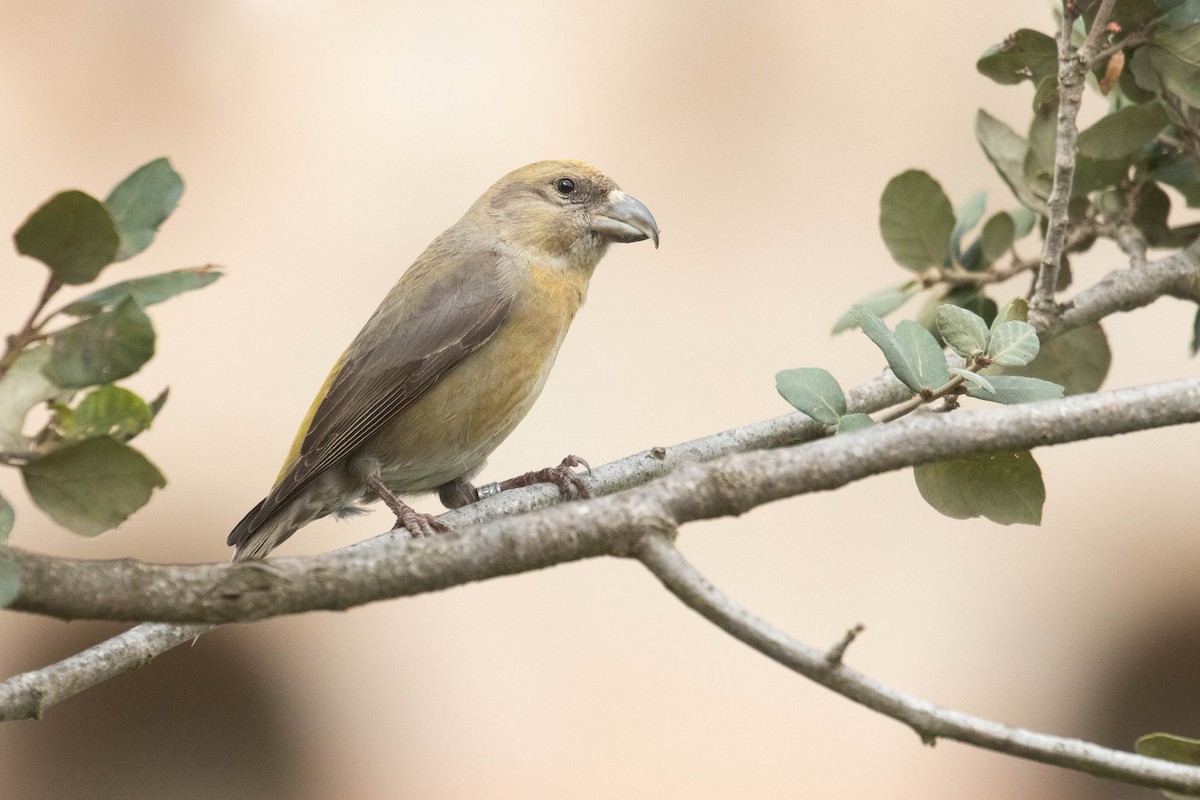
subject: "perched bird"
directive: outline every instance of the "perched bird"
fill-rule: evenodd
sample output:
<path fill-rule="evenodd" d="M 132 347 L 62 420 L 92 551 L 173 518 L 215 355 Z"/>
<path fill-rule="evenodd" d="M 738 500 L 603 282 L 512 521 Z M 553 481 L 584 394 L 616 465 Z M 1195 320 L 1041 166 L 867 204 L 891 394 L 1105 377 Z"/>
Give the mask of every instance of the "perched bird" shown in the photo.
<path fill-rule="evenodd" d="M 307 523 L 381 498 L 396 515 L 398 523 L 417 536 L 447 529 L 444 523 L 405 504 L 400 496 L 437 491 L 445 506 L 455 508 L 504 489 L 542 481 L 555 482 L 565 494 L 587 494 L 571 467 L 587 464 L 571 455 L 556 467 L 478 488 L 469 483 L 491 453 L 513 430 L 539 396 L 571 321 L 584 300 L 591 275 L 610 243 L 652 240 L 657 248 L 660 232 L 649 210 L 595 168 L 577 161 L 543 161 L 512 171 L 488 189 L 457 223 L 435 239 L 403 275 L 334 366 L 302 424 L 272 491 L 240 521 L 227 538 L 237 560 L 262 557 Z"/>

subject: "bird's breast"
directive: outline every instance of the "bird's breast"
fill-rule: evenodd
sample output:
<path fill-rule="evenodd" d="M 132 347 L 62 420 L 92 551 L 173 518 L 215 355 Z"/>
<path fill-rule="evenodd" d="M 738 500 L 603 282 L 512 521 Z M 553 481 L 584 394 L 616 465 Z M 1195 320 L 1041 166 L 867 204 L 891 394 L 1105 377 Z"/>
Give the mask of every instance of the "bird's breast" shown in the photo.
<path fill-rule="evenodd" d="M 522 277 L 508 315 L 494 335 L 476 351 L 446 373 L 441 380 L 374 437 L 365 450 L 390 454 L 382 463 L 385 482 L 402 492 L 428 491 L 448 481 L 472 475 L 529 411 L 543 388 L 564 337 L 586 293 L 587 275 L 576 276 L 553 269 L 532 268 Z"/>

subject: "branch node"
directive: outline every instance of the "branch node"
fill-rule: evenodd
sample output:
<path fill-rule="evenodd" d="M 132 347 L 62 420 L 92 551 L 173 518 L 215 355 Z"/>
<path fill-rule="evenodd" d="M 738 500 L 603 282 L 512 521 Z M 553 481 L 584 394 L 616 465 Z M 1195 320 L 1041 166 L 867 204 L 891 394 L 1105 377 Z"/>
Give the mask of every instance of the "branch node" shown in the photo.
<path fill-rule="evenodd" d="M 837 667 L 841 665 L 845 654 L 848 648 L 865 629 L 865 625 L 861 623 L 857 623 L 852 628 L 848 629 L 840 641 L 835 644 L 825 655 L 825 661 L 832 667 Z"/>

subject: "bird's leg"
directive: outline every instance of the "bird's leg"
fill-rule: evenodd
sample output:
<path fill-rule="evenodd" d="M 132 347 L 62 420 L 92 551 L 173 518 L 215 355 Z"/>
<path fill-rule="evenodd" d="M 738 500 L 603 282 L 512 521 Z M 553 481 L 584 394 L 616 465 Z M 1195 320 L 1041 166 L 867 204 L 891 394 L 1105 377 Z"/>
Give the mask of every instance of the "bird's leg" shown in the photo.
<path fill-rule="evenodd" d="M 450 531 L 450 527 L 432 515 L 418 512 L 402 501 L 398 495 L 389 489 L 378 475 L 373 475 L 366 478 L 366 483 L 384 502 L 395 515 L 398 526 L 406 528 L 414 537 L 430 536 L 438 533 Z"/>
<path fill-rule="evenodd" d="M 580 474 L 575 472 L 573 468 L 582 466 L 590 477 L 591 473 L 590 465 L 583 458 L 573 455 L 567 455 L 559 465 L 531 472 L 497 483 L 481 487 L 478 494 L 482 496 L 510 489 L 524 487 L 539 483 L 551 483 L 557 486 L 563 497 L 567 499 L 586 499 L 592 496 L 591 491 Z M 486 491 L 493 486 L 497 487 L 491 492 Z"/>
<path fill-rule="evenodd" d="M 470 482 L 463 478 L 458 478 L 437 488 L 439 497 L 445 507 L 449 509 L 456 509 L 474 502 L 480 499 L 479 491 Z"/>

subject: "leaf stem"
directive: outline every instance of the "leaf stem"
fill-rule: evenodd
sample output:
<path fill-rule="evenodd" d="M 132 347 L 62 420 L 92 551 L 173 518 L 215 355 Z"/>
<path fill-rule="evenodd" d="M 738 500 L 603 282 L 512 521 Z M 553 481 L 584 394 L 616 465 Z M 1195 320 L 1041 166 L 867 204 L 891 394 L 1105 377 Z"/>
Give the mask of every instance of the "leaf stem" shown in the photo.
<path fill-rule="evenodd" d="M 40 331 L 50 317 L 38 321 L 38 317 L 63 284 L 51 275 L 47 280 L 46 284 L 37 303 L 20 330 L 15 334 L 8 336 L 4 353 L 0 360 L 0 377 L 4 376 L 8 370 L 17 359 L 25 347 L 41 338 Z"/>

